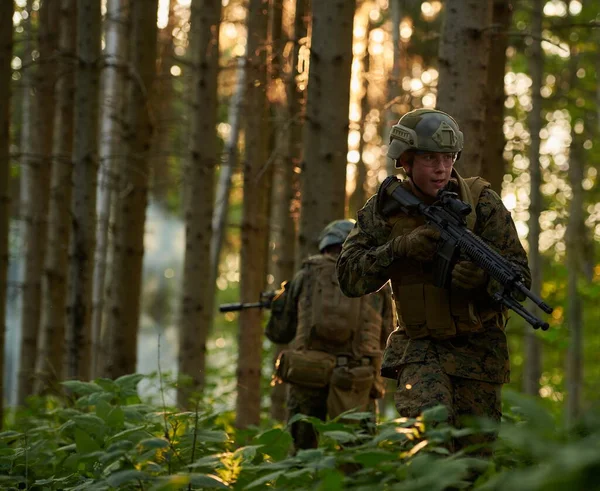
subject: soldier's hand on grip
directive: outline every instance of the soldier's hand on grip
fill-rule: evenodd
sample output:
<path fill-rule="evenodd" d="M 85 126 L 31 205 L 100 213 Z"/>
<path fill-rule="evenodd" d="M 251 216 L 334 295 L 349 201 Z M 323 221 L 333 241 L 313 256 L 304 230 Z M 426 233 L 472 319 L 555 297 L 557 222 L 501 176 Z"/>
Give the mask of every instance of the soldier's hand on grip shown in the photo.
<path fill-rule="evenodd" d="M 480 288 L 486 285 L 488 280 L 488 274 L 482 269 L 475 264 L 469 261 L 459 261 L 454 267 L 452 273 L 452 281 L 453 285 L 467 290 L 472 289 Z"/>
<path fill-rule="evenodd" d="M 440 232 L 426 225 L 421 225 L 408 234 L 394 238 L 393 250 L 396 257 L 408 257 L 423 262 L 427 262 L 432 260 L 436 254 Z"/>

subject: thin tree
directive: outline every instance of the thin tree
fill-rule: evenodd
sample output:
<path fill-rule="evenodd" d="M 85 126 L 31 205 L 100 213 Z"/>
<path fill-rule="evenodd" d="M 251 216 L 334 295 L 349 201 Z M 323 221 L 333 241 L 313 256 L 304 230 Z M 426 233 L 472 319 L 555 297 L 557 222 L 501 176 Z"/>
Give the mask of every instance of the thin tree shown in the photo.
<path fill-rule="evenodd" d="M 360 137 L 358 147 L 359 159 L 356 165 L 355 188 L 349 199 L 349 216 L 356 216 L 357 211 L 363 207 L 368 197 L 366 188 L 367 174 L 367 166 L 363 159 L 364 141 L 364 132 L 370 110 L 369 91 L 370 62 L 369 41 L 370 33 L 372 29 L 372 22 L 368 20 L 366 36 L 366 49 L 363 57 L 362 80 L 363 91 L 361 99 L 361 117 L 358 126 Z"/>
<path fill-rule="evenodd" d="M 12 72 L 11 68 L 13 41 L 13 28 L 12 21 L 15 5 L 11 2 L 0 2 L 0 430 L 3 426 L 4 406 L 4 351 L 6 326 L 5 322 L 8 258 L 8 248 L 10 205 L 10 158 L 9 154 L 10 140 L 9 136 L 10 118 L 10 108 L 11 90 L 10 85 Z"/>
<path fill-rule="evenodd" d="M 353 23 L 356 1 L 332 0 L 325 2 L 312 2 L 312 30 L 306 116 L 304 131 L 303 161 L 301 177 L 301 210 L 299 234 L 298 261 L 317 252 L 317 241 L 319 233 L 331 220 L 343 218 L 345 214 L 345 194 L 348 142 L 350 82 L 352 57 L 352 43 Z"/>
<path fill-rule="evenodd" d="M 243 211 L 241 231 L 241 255 L 240 288 L 242 302 L 256 301 L 265 288 L 267 264 L 270 182 L 272 167 L 268 165 L 267 104 L 267 68 L 268 0 L 250 0 L 248 9 L 247 28 L 247 65 L 245 135 L 244 177 L 243 190 Z M 260 419 L 260 393 L 262 330 L 261 326 L 262 314 L 261 309 L 249 309 L 241 312 L 239 317 L 236 415 L 235 425 L 240 428 L 258 424 Z"/>
<path fill-rule="evenodd" d="M 211 270 L 210 255 L 214 198 L 214 181 L 217 156 L 217 80 L 219 64 L 219 29 L 221 13 L 221 0 L 194 0 L 191 5 L 191 29 L 190 46 L 192 54 L 192 101 L 190 118 L 191 126 L 188 156 L 185 171 L 185 204 L 186 244 L 183 271 L 183 284 L 181 302 L 179 347 L 179 373 L 181 377 L 190 377 L 191 384 L 180 381 L 178 393 L 178 404 L 183 407 L 187 405 L 191 392 L 201 390 L 205 383 L 206 345 L 213 304 L 210 294 L 213 290 L 206 284 L 206 272 Z"/>
<path fill-rule="evenodd" d="M 220 253 L 224 239 L 229 207 L 229 201 L 232 182 L 232 176 L 238 163 L 238 148 L 243 108 L 246 76 L 245 57 L 239 57 L 237 61 L 236 85 L 230 101 L 228 114 L 229 134 L 225 142 L 219 173 L 212 222 L 212 230 L 210 254 L 211 273 L 209 285 L 212 289 L 210 297 L 212 306 L 215 302 L 215 288 L 218 275 Z"/>
<path fill-rule="evenodd" d="M 98 188 L 95 263 L 93 282 L 92 321 L 92 375 L 99 375 L 103 361 L 106 356 L 101 334 L 105 309 L 105 290 L 107 266 L 107 255 L 109 247 L 109 232 L 113 199 L 119 189 L 119 177 L 124 164 L 122 156 L 122 141 L 125 106 L 125 93 L 128 52 L 127 38 L 129 31 L 129 0 L 108 0 L 104 26 L 105 30 L 105 42 L 104 61 L 102 73 L 102 98 L 99 153 L 100 161 Z"/>
<path fill-rule="evenodd" d="M 393 64 L 387 80 L 387 107 L 385 115 L 386 121 L 384 138 L 387 138 L 390 130 L 393 125 L 397 123 L 399 117 L 394 110 L 394 102 L 399 96 L 401 89 L 401 74 L 400 61 L 402 45 L 401 46 L 400 28 L 402 13 L 402 0 L 390 0 L 390 17 L 393 48 Z M 393 175 L 397 172 L 393 159 L 386 159 L 386 167 L 388 175 Z"/>
<path fill-rule="evenodd" d="M 149 179 L 149 162 L 153 128 L 149 102 L 155 77 L 157 44 L 157 14 L 158 0 L 148 0 L 143 2 L 137 1 L 131 4 L 131 14 L 132 24 L 130 40 L 130 63 L 132 72 L 126 95 L 127 106 L 125 130 L 123 140 L 126 150 L 126 163 L 122 171 L 122 191 L 117 210 L 119 226 L 115 231 L 113 259 L 110 272 L 111 282 L 110 314 L 107 323 L 109 339 L 109 358 L 105 369 L 108 376 L 115 378 L 135 371 L 137 363 L 137 344 L 144 245 L 144 231 Z"/>
<path fill-rule="evenodd" d="M 42 319 L 37 363 L 35 392 L 39 393 L 49 388 L 55 387 L 57 382 L 63 378 L 65 339 L 68 257 L 69 253 L 68 245 L 71 229 L 70 205 L 72 197 L 72 158 L 75 78 L 76 62 L 77 0 L 61 0 L 60 5 L 59 31 L 56 88 L 56 104 L 54 118 L 52 162 L 48 216 L 48 233 L 42 289 Z"/>
<path fill-rule="evenodd" d="M 584 193 L 583 188 L 584 170 L 583 137 L 575 131 L 575 121 L 571 121 L 571 135 L 572 141 L 569 153 L 568 180 L 571 188 L 571 199 L 569 203 L 568 221 L 565 236 L 566 247 L 567 287 L 566 322 L 569 329 L 569 345 L 567 354 L 566 373 L 566 382 L 567 396 L 565 414 L 567 425 L 572 425 L 581 414 L 583 375 L 583 338 L 584 328 L 582 302 L 578 284 L 582 275 L 584 256 L 584 233 L 586 229 L 584 211 Z M 568 87 L 572 90 L 575 86 L 580 60 L 579 50 L 572 40 L 570 47 L 569 75 L 570 79 Z"/>
<path fill-rule="evenodd" d="M 31 72 L 32 93 L 27 95 L 34 102 L 30 107 L 31 114 L 29 121 L 31 138 L 27 141 L 23 141 L 22 154 L 23 174 L 23 186 L 27 187 L 23 196 L 21 209 L 24 228 L 24 276 L 22 286 L 21 330 L 22 334 L 18 394 L 18 403 L 23 404 L 25 400 L 33 391 L 38 341 L 40 331 L 42 278 L 46 241 L 51 164 L 53 130 L 55 69 L 58 6 L 57 2 L 43 1 L 38 11 L 37 48 L 39 52 L 35 69 Z"/>
<path fill-rule="evenodd" d="M 176 12 L 178 4 L 177 0 L 169 0 L 167 25 L 158 31 L 157 78 L 153 95 L 152 106 L 156 115 L 156 128 L 153 146 L 151 164 L 151 182 L 150 191 L 152 200 L 164 207 L 168 205 L 169 194 L 173 184 L 173 180 L 171 167 L 172 157 L 170 153 L 173 143 L 173 127 L 178 115 L 174 109 L 175 98 L 174 77 L 171 71 L 175 58 L 174 32 L 178 29 L 179 17 Z"/>
<path fill-rule="evenodd" d="M 486 86 L 490 39 L 487 30 L 491 23 L 492 8 L 489 0 L 449 0 L 444 4 L 445 16 L 439 47 L 439 71 L 437 108 L 447 112 L 457 120 L 465 137 L 465 143 L 461 158 L 457 163 L 457 168 L 464 177 L 479 175 L 482 167 L 483 150 L 486 136 L 484 131 L 486 100 Z"/>
<path fill-rule="evenodd" d="M 542 128 L 542 98 L 541 93 L 544 64 L 544 54 L 541 46 L 543 11 L 543 0 L 534 0 L 532 12 L 531 37 L 532 43 L 530 47 L 530 70 L 532 81 L 532 106 L 529 115 L 529 130 L 531 142 L 529 150 L 530 180 L 530 204 L 529 209 L 530 217 L 528 223 L 529 228 L 528 239 L 529 251 L 528 255 L 532 281 L 531 291 L 540 297 L 542 278 L 542 259 L 539 249 L 540 221 L 540 215 L 542 211 L 542 194 L 540 188 L 542 184 L 542 175 L 540 161 L 540 132 Z M 532 329 L 526 329 L 525 333 L 523 389 L 526 394 L 539 395 L 539 384 L 542 368 L 542 348 L 540 340 Z M 536 312 L 539 317 L 541 310 L 532 302 L 528 302 L 530 311 Z"/>
<path fill-rule="evenodd" d="M 504 104 L 506 99 L 504 79 L 506 68 L 506 51 L 508 44 L 508 32 L 511 24 L 512 10 L 510 0 L 493 0 L 492 15 L 492 24 L 495 28 L 491 32 L 491 40 L 489 54 L 487 78 L 487 89 L 485 127 L 486 143 L 482 160 L 483 164 L 481 171 L 482 177 L 489 181 L 493 190 L 500 194 L 505 171 L 505 163 L 503 157 L 505 139 L 503 131 L 504 117 Z M 536 59 L 532 57 L 532 62 Z"/>
<path fill-rule="evenodd" d="M 76 75 L 73 158 L 73 190 L 71 211 L 72 225 L 72 236 L 70 253 L 69 310 L 66 338 L 67 345 L 66 364 L 66 376 L 70 378 L 90 379 L 90 340 L 93 262 L 95 244 L 96 206 L 96 194 L 98 163 L 98 135 L 100 54 L 101 36 L 101 11 L 99 2 L 92 0 L 78 0 L 77 9 L 77 51 L 78 65 Z"/>

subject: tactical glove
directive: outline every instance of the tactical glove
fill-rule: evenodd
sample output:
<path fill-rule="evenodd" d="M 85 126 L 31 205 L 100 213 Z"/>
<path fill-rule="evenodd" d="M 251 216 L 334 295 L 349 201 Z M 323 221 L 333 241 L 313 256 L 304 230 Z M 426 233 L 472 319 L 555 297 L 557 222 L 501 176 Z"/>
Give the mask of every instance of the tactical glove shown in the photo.
<path fill-rule="evenodd" d="M 454 267 L 452 273 L 452 284 L 460 288 L 468 290 L 484 287 L 488 281 L 488 274 L 482 269 L 475 264 L 469 261 L 459 261 Z"/>
<path fill-rule="evenodd" d="M 431 261 L 436 253 L 440 233 L 429 226 L 424 225 L 418 227 L 408 234 L 394 238 L 393 248 L 395 257 L 408 257 L 423 262 Z"/>

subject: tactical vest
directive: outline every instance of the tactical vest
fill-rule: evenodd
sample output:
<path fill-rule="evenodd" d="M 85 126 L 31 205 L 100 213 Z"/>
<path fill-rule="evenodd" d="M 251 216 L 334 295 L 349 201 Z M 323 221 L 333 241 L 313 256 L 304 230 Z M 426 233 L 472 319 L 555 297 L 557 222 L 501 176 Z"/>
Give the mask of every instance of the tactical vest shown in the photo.
<path fill-rule="evenodd" d="M 390 276 L 398 317 L 405 328 L 408 336 L 413 339 L 429 337 L 433 339 L 447 339 L 462 334 L 476 332 L 483 329 L 483 322 L 498 314 L 495 310 L 477 305 L 473 298 L 473 292 L 454 287 L 440 288 L 433 285 L 432 263 L 422 263 L 418 261 L 406 260 L 392 265 Z M 490 185 L 479 177 L 464 179 L 458 176 L 460 198 L 471 205 L 473 211 L 466 217 L 467 226 L 472 232 L 476 222 L 476 208 L 481 192 Z M 421 216 L 411 216 L 400 214 L 388 218 L 393 227 L 390 238 L 408 234 L 417 227 L 425 224 L 425 219 Z"/>
<path fill-rule="evenodd" d="M 381 356 L 381 340 L 382 318 L 381 311 L 383 299 L 378 295 L 371 295 L 359 298 L 347 298 L 340 290 L 336 272 L 336 258 L 326 255 L 315 255 L 305 260 L 303 267 L 309 268 L 310 273 L 306 276 L 298 303 L 298 317 L 297 334 L 291 346 L 295 349 L 317 350 L 339 356 L 344 355 L 354 359 L 369 357 L 377 358 Z"/>

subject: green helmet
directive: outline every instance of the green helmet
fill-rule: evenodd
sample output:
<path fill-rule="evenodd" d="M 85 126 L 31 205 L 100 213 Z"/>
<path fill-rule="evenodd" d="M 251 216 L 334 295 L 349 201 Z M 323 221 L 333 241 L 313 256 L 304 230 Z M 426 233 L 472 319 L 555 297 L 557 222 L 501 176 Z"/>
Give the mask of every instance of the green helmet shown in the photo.
<path fill-rule="evenodd" d="M 343 244 L 348 235 L 353 228 L 356 221 L 349 219 L 345 219 L 341 220 L 336 220 L 329 223 L 323 230 L 319 236 L 318 248 L 321 253 L 328 246 L 339 244 Z"/>
<path fill-rule="evenodd" d="M 438 110 L 430 109 L 418 109 L 406 113 L 391 130 L 387 157 L 397 161 L 406 150 L 419 150 L 423 151 L 460 154 L 463 148 L 464 139 L 456 121 L 448 114 Z"/>

